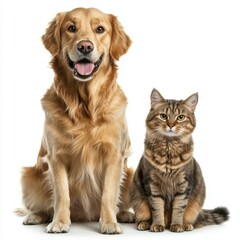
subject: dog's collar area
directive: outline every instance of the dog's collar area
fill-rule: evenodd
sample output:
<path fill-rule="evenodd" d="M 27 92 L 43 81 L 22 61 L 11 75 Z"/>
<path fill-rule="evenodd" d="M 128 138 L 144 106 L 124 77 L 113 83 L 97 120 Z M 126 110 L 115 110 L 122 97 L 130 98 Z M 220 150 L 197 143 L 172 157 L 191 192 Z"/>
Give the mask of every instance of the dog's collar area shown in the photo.
<path fill-rule="evenodd" d="M 89 60 L 86 58 L 80 60 L 76 62 L 73 62 L 67 54 L 67 61 L 68 65 L 72 70 L 75 78 L 76 78 L 80 80 L 86 80 L 92 76 L 98 69 L 103 59 L 103 53 L 98 60 L 94 63 Z"/>

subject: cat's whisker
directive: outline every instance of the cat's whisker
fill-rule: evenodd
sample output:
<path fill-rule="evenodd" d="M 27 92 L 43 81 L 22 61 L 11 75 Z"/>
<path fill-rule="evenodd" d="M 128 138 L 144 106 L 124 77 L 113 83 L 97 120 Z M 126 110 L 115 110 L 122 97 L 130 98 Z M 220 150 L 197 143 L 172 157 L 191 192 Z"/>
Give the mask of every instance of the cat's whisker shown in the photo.
<path fill-rule="evenodd" d="M 155 232 L 162 232 L 166 227 L 175 232 L 189 231 L 196 227 L 214 224 L 219 224 L 227 220 L 229 213 L 226 208 L 217 208 L 209 211 L 202 209 L 205 198 L 205 183 L 202 175 L 201 168 L 193 156 L 193 144 L 192 133 L 196 125 L 194 111 L 197 104 L 198 95 L 194 94 L 185 100 L 165 100 L 155 88 L 151 95 L 151 109 L 146 120 L 146 132 L 144 153 L 140 161 L 134 176 L 131 192 L 131 198 L 136 216 L 136 220 L 139 230 L 149 230 Z"/>

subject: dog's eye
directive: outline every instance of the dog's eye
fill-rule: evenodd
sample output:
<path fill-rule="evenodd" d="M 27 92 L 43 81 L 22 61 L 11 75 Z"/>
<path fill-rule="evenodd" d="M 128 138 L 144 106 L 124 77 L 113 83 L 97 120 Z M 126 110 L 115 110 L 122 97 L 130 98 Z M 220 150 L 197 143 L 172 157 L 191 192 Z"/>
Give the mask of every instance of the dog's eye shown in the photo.
<path fill-rule="evenodd" d="M 76 27 L 73 25 L 72 25 L 68 27 L 68 30 L 71 32 L 76 32 Z"/>
<path fill-rule="evenodd" d="M 98 26 L 96 30 L 97 33 L 102 33 L 106 30 L 101 26 Z"/>

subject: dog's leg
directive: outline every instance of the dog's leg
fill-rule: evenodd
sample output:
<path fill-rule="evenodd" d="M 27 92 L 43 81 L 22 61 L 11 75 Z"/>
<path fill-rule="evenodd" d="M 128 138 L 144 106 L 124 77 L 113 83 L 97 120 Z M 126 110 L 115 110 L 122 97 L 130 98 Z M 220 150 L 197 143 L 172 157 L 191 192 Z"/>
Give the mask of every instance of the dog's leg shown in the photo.
<path fill-rule="evenodd" d="M 19 215 L 26 215 L 23 222 L 24 225 L 32 225 L 44 223 L 48 222 L 51 218 L 52 214 L 51 191 L 47 186 L 48 184 L 41 169 L 40 169 L 35 166 L 33 167 L 27 167 L 23 168 L 21 183 L 22 183 L 23 202 L 25 206 L 26 210 L 24 209 L 20 209 L 15 212 Z"/>
<path fill-rule="evenodd" d="M 24 219 L 23 224 L 26 225 L 33 225 L 49 222 L 49 216 L 43 213 L 39 212 L 35 213 L 31 213 L 27 214 L 27 215 Z"/>
<path fill-rule="evenodd" d="M 109 162 L 106 170 L 104 182 L 102 200 L 101 205 L 100 222 L 100 229 L 101 233 L 110 234 L 118 234 L 122 232 L 121 226 L 117 223 L 116 215 L 117 211 L 117 203 L 119 195 L 120 183 L 121 176 L 122 172 L 122 163 L 120 159 L 121 158 L 116 158 L 109 161 Z"/>
<path fill-rule="evenodd" d="M 68 232 L 71 223 L 70 218 L 70 201 L 69 192 L 68 177 L 66 169 L 64 165 L 61 160 L 61 156 L 57 158 L 51 160 L 51 165 L 50 169 L 52 177 L 53 185 L 54 209 L 54 213 L 53 220 L 47 227 L 47 232 L 50 233 L 61 233 Z"/>

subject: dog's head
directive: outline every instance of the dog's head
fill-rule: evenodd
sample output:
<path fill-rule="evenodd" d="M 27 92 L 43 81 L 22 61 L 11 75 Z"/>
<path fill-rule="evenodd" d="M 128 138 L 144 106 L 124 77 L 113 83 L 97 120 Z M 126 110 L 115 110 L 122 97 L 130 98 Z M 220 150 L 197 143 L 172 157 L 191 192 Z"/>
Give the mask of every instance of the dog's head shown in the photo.
<path fill-rule="evenodd" d="M 78 8 L 69 12 L 59 13 L 50 24 L 42 38 L 44 45 L 54 57 L 59 56 L 63 59 L 64 63 L 72 73 L 75 79 L 82 81 L 89 81 L 100 68 L 105 64 L 109 64 L 109 59 L 117 60 L 124 54 L 126 53 L 131 43 L 129 36 L 124 31 L 116 17 L 110 14 L 106 14 L 94 8 Z"/>

